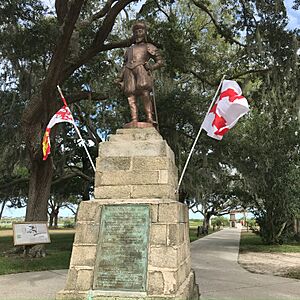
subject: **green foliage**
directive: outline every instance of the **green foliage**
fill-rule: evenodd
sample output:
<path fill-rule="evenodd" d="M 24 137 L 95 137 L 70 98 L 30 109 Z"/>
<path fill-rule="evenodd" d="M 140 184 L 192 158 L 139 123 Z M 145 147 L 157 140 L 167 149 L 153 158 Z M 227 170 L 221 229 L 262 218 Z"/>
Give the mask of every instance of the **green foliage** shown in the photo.
<path fill-rule="evenodd" d="M 189 230 L 189 234 L 190 242 L 192 242 L 198 239 L 199 237 L 197 235 L 197 228 L 190 228 Z"/>
<path fill-rule="evenodd" d="M 299 209 L 299 148 L 297 111 L 299 102 L 299 63 L 296 56 L 297 44 L 296 40 L 299 33 L 288 31 L 285 27 L 287 23 L 285 9 L 282 1 L 276 1 L 271 4 L 258 1 L 252 1 L 247 3 L 239 1 L 220 1 L 217 7 L 219 13 L 217 33 L 232 45 L 230 49 L 235 52 L 235 60 L 233 61 L 224 56 L 222 60 L 230 66 L 226 73 L 234 75 L 240 73 L 240 77 L 246 97 L 250 100 L 254 99 L 251 104 L 251 113 L 245 118 L 230 132 L 226 136 L 222 142 L 217 145 L 212 143 L 210 153 L 213 158 L 227 168 L 232 175 L 228 182 L 223 185 L 225 194 L 231 191 L 237 198 L 239 203 L 245 207 L 249 207 L 256 216 L 261 229 L 261 234 L 265 241 L 269 243 L 283 242 L 293 235 L 292 230 L 292 224 L 293 218 Z M 235 41 L 240 41 L 244 46 L 233 46 Z M 214 11 L 214 7 L 206 3 L 208 10 Z M 258 71 L 251 74 L 244 71 L 250 69 Z M 216 189 L 216 184 L 210 182 L 212 190 Z M 217 174 L 218 167 L 212 170 L 212 174 Z M 227 30 L 229 24 L 232 29 L 229 35 Z M 245 32 L 245 36 L 238 36 L 241 31 Z M 200 178 L 195 173 L 193 178 Z M 211 160 L 208 164 L 212 169 Z M 205 191 L 204 187 L 200 190 Z"/>
<path fill-rule="evenodd" d="M 260 236 L 251 232 L 242 232 L 240 243 L 240 252 L 262 252 L 275 253 L 279 253 L 294 252 L 292 253 L 300 252 L 300 243 L 295 242 L 291 242 L 283 245 L 275 244 L 277 245 L 271 245 L 264 242 Z"/>
<path fill-rule="evenodd" d="M 247 219 L 246 222 L 247 222 L 247 226 L 254 232 L 257 232 L 257 228 L 258 228 L 257 222 L 255 218 L 250 218 L 252 219 Z"/>
<path fill-rule="evenodd" d="M 189 227 L 192 228 L 197 228 L 198 226 L 202 226 L 203 222 L 202 220 L 194 219 L 190 219 L 189 222 Z"/>
<path fill-rule="evenodd" d="M 75 223 L 70 220 L 66 220 L 65 222 L 64 220 L 63 227 L 64 228 L 74 228 L 75 227 Z"/>
<path fill-rule="evenodd" d="M 213 218 L 212 218 L 211 222 L 212 226 L 218 226 L 216 227 L 224 226 L 226 227 L 230 225 L 229 219 L 223 216 L 218 216 Z"/>
<path fill-rule="evenodd" d="M 200 238 L 207 236 L 207 234 L 212 234 L 213 233 L 217 231 L 215 229 L 215 231 L 211 228 L 208 229 L 208 233 L 206 234 L 203 234 L 197 235 L 198 231 L 197 228 L 191 228 L 190 226 L 189 232 L 190 242 L 192 242 Z"/>
<path fill-rule="evenodd" d="M 120 16 L 107 41 L 116 41 L 129 36 L 134 14 L 149 24 L 148 39 L 161 49 L 166 63 L 165 68 L 155 73 L 155 92 L 159 118 L 160 131 L 173 150 L 180 173 L 216 88 L 223 74 L 240 82 L 245 95 L 251 102 L 251 113 L 245 117 L 219 142 L 203 136 L 197 145 L 183 182 L 180 193 L 182 201 L 201 206 L 206 216 L 222 214 L 237 206 L 247 207 L 255 214 L 264 240 L 270 243 L 283 242 L 292 236 L 292 220 L 299 212 L 299 121 L 296 116 L 299 109 L 299 59 L 296 54 L 299 44 L 299 31 L 288 31 L 286 13 L 283 1 L 185 1 L 148 0 L 144 3 L 137 15 L 134 6 L 127 7 L 127 18 Z M 1 95 L 0 115 L 0 201 L 12 198 L 16 205 L 23 205 L 27 195 L 27 182 L 23 181 L 30 176 L 28 160 L 21 134 L 20 120 L 25 107 L 39 91 L 41 82 L 46 76 L 52 54 L 60 31 L 58 19 L 37 0 L 13 0 L 0 5 L 0 28 L 2 69 L 0 73 Z M 71 107 L 84 139 L 89 140 L 89 148 L 94 162 L 99 143 L 130 119 L 127 100 L 115 86 L 113 82 L 122 63 L 123 49 L 117 49 L 103 52 L 78 68 L 63 85 L 64 92 L 73 99 L 84 85 L 90 85 L 95 98 L 77 103 Z M 66 201 L 77 203 L 76 199 L 88 199 L 93 190 L 93 172 L 82 147 L 78 147 L 73 128 L 63 123 L 55 128 L 51 135 L 53 164 L 55 168 L 51 193 L 57 204 Z M 84 3 L 68 52 L 66 63 L 72 63 L 80 51 L 84 53 L 102 22 L 101 18 L 92 24 L 87 21 L 102 4 L 97 1 Z M 38 134 L 30 146 L 40 150 L 40 138 Z M 11 182 L 16 182 L 10 189 L 1 187 Z"/>
<path fill-rule="evenodd" d="M 63 269 L 68 269 L 71 255 L 71 251 L 74 237 L 74 233 L 56 233 L 51 235 L 51 243 L 47 247 L 47 256 L 44 258 L 37 258 L 33 259 L 24 257 L 17 255 L 7 254 L 7 251 L 11 249 L 13 242 L 12 237 L 10 236 L 1 237 L 0 250 L 0 275 L 23 272 L 34 271 L 52 270 Z"/>
<path fill-rule="evenodd" d="M 297 268 L 295 268 L 290 270 L 283 276 L 296 279 L 300 279 L 300 270 Z"/>

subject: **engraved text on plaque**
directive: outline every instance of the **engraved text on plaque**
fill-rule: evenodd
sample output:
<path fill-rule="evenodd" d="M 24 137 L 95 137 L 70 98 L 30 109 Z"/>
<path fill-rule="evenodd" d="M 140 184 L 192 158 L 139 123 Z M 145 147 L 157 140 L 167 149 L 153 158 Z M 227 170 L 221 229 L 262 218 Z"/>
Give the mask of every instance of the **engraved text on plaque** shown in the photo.
<path fill-rule="evenodd" d="M 102 207 L 100 235 L 95 270 L 94 289 L 109 290 L 140 291 L 145 291 L 146 285 L 148 241 L 149 229 L 149 205 L 125 204 L 127 205 L 109 205 Z"/>

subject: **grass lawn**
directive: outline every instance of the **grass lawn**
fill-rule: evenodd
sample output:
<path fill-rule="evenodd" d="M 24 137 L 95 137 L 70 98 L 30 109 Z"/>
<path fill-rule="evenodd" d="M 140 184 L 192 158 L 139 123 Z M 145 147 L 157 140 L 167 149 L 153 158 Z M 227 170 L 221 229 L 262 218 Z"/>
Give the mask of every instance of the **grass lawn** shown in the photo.
<path fill-rule="evenodd" d="M 205 235 L 200 234 L 199 238 L 197 235 L 197 227 L 203 225 L 203 221 L 202 220 L 192 219 L 190 220 L 189 221 L 189 227 L 190 225 L 189 231 L 190 241 L 192 242 L 205 236 Z M 215 231 L 210 227 L 208 231 L 208 234 L 211 234 L 221 229 L 215 229 Z"/>
<path fill-rule="evenodd" d="M 51 243 L 46 245 L 47 255 L 45 258 L 30 258 L 8 253 L 13 247 L 12 229 L 0 230 L 0 275 L 33 271 L 37 271 L 61 269 L 68 269 L 71 255 L 72 246 L 74 238 L 74 229 L 68 230 L 50 230 Z M 197 237 L 197 228 L 198 224 L 195 223 L 190 229 L 190 240 L 194 241 L 204 236 Z M 209 234 L 214 231 L 209 230 Z"/>
<path fill-rule="evenodd" d="M 0 275 L 7 274 L 23 272 L 34 271 L 50 270 L 59 269 L 68 269 L 71 253 L 72 245 L 74 237 L 74 230 L 58 230 L 54 231 L 50 230 L 51 244 L 46 245 L 47 253 L 48 255 L 44 258 L 33 258 L 35 259 L 21 257 L 20 255 L 13 255 L 6 252 L 11 249 L 12 249 L 13 245 L 12 231 L 1 231 L 0 236 Z"/>
<path fill-rule="evenodd" d="M 242 231 L 240 243 L 240 252 L 267 252 L 272 253 L 279 252 L 300 252 L 300 243 L 295 242 L 291 242 L 287 244 L 279 245 L 268 245 L 266 244 L 262 241 L 260 236 L 255 234 L 251 232 Z"/>

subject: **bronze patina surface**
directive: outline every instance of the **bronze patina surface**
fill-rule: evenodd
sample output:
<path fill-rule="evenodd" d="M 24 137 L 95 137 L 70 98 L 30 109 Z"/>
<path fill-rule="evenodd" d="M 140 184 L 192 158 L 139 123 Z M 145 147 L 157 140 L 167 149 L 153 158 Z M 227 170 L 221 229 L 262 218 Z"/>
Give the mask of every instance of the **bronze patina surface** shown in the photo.
<path fill-rule="evenodd" d="M 117 78 L 116 82 L 122 89 L 125 95 L 127 96 L 130 109 L 132 122 L 138 122 L 138 116 L 137 97 L 140 97 L 143 103 L 147 123 L 154 124 L 158 123 L 153 118 L 153 106 L 152 102 L 151 91 L 153 92 L 153 77 L 152 73 L 153 71 L 162 67 L 163 61 L 160 53 L 157 47 L 152 44 L 147 42 L 146 31 L 146 24 L 138 20 L 132 27 L 134 44 L 127 49 L 124 59 L 124 65 Z M 155 63 L 149 63 L 152 59 Z"/>
<path fill-rule="evenodd" d="M 97 253 L 97 259 L 95 269 L 94 289 L 105 290 L 113 290 L 136 291 L 140 292 L 146 290 L 147 261 L 149 228 L 150 221 L 148 205 L 143 205 L 127 204 L 125 205 L 108 205 L 103 208 L 101 218 L 100 237 Z"/>

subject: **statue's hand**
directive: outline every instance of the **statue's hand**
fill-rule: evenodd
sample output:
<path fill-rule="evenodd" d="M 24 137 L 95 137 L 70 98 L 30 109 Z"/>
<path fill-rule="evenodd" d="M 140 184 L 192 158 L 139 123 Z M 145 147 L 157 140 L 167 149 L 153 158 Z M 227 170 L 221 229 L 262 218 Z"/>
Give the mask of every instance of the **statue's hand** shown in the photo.
<path fill-rule="evenodd" d="M 151 63 L 150 65 L 147 61 L 144 65 L 145 69 L 148 71 L 152 71 L 153 69 L 151 65 Z"/>
<path fill-rule="evenodd" d="M 124 84 L 122 80 L 118 78 L 114 80 L 114 82 L 121 90 L 123 88 Z"/>

